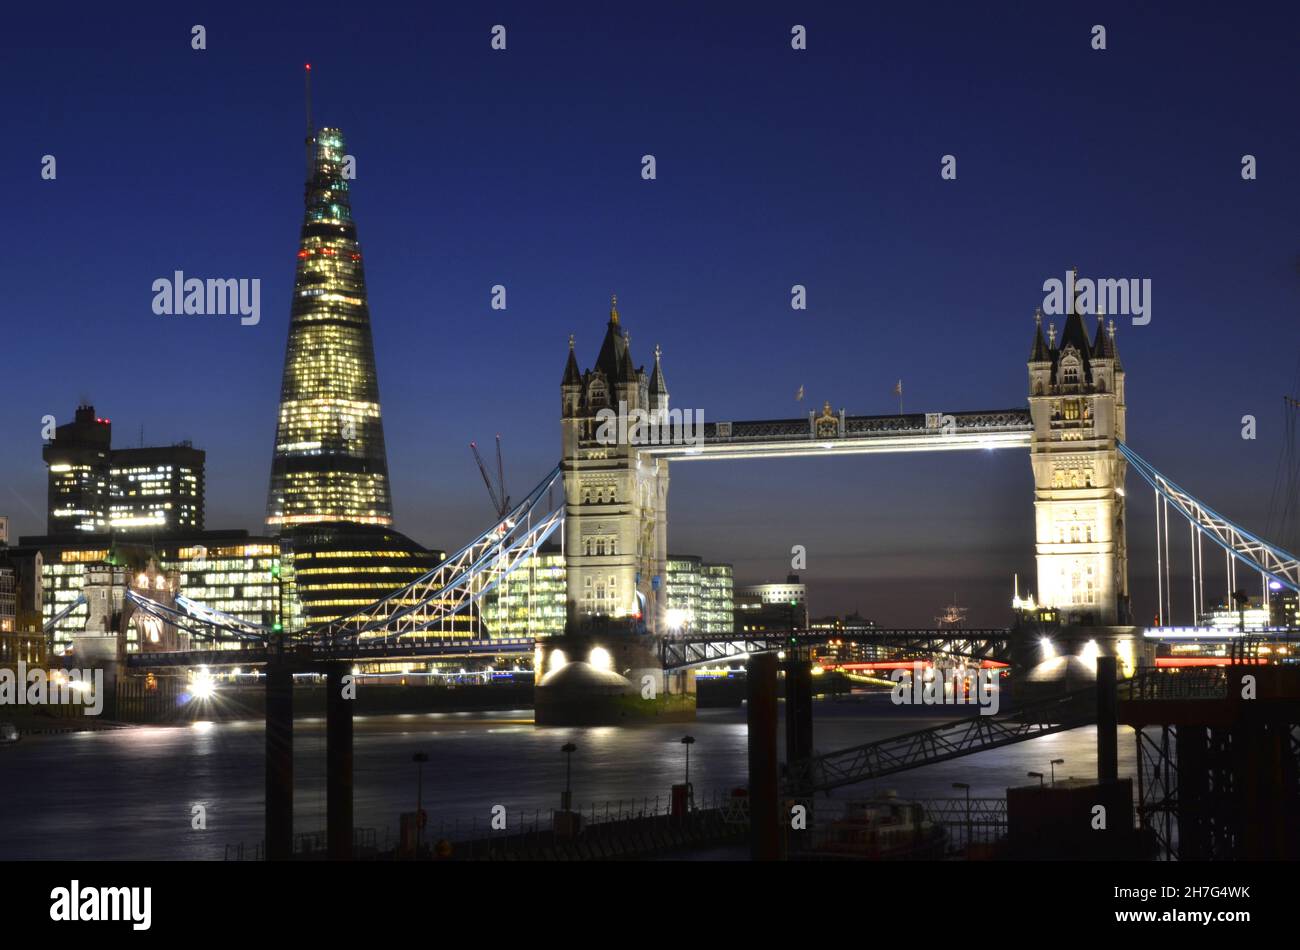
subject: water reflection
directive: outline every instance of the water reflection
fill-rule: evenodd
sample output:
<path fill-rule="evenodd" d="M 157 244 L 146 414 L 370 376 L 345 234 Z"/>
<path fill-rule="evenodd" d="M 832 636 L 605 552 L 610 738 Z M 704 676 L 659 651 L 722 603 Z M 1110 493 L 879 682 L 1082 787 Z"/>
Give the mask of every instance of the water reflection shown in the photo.
<path fill-rule="evenodd" d="M 415 808 L 416 768 L 411 755 L 421 750 L 431 757 L 424 773 L 424 803 L 435 828 L 441 821 L 485 824 L 495 804 L 505 805 L 510 823 L 557 806 L 564 781 L 563 743 L 575 742 L 572 783 L 575 805 L 668 800 L 672 783 L 681 781 L 686 767 L 681 735 L 694 735 L 690 766 L 697 798 L 746 783 L 747 735 L 743 710 L 704 710 L 696 723 L 622 729 L 610 727 L 536 729 L 529 710 L 358 717 L 354 729 L 355 824 L 374 829 L 379 842 L 396 837 L 399 813 Z M 222 859 L 226 845 L 242 842 L 251 850 L 263 836 L 263 730 L 260 722 L 236 722 L 30 737 L 0 753 L 0 859 Z M 970 783 L 972 797 L 1002 797 L 1008 785 L 1028 784 L 1027 771 L 1047 772 L 1050 759 L 1065 758 L 1057 777 L 1095 775 L 1095 729 L 1087 727 L 900 774 L 835 793 L 838 799 L 894 790 L 905 796 L 949 797 L 953 781 Z M 943 719 L 881 703 L 816 705 L 815 746 L 827 751 L 920 728 Z M 324 725 L 322 719 L 298 720 L 295 729 L 295 829 L 301 833 L 323 829 L 325 816 Z M 1135 753 L 1131 730 L 1120 736 L 1120 775 L 1134 775 Z M 191 828 L 194 804 L 206 807 L 207 831 Z"/>

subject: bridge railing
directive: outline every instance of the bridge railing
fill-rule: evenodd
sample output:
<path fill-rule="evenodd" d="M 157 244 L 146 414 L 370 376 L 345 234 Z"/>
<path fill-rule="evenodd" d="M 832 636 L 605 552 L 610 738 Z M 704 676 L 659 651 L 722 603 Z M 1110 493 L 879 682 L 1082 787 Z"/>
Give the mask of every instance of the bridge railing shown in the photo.
<path fill-rule="evenodd" d="M 1152 667 L 1139 667 L 1131 678 L 1120 685 L 1119 694 L 1121 699 L 1146 700 L 1224 699 L 1227 695 L 1228 683 L 1228 669 L 1221 666 L 1171 670 Z"/>

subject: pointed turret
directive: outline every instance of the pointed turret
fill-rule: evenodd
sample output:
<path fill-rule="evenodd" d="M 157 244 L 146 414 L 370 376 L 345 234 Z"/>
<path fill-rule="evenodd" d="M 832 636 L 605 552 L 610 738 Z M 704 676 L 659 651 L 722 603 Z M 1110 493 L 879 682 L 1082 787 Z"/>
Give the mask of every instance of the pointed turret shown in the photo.
<path fill-rule="evenodd" d="M 1093 359 L 1109 359 L 1114 360 L 1118 358 L 1114 340 L 1114 322 L 1112 318 L 1107 332 L 1104 309 L 1098 313 L 1098 324 L 1093 345 Z"/>
<path fill-rule="evenodd" d="M 1042 313 L 1041 307 L 1035 309 L 1035 329 L 1034 340 L 1031 350 L 1030 362 L 1050 362 L 1051 356 L 1043 334 L 1042 323 Z"/>
<path fill-rule="evenodd" d="M 655 360 L 654 366 L 649 386 L 649 392 L 652 398 L 662 396 L 666 397 L 668 393 L 661 366 L 661 349 L 657 344 L 654 351 Z"/>
<path fill-rule="evenodd" d="M 621 381 L 631 387 L 636 387 L 640 381 L 640 371 L 633 366 L 630 347 L 630 334 L 624 329 L 623 336 L 623 350 L 622 373 Z"/>
<path fill-rule="evenodd" d="M 612 295 L 610 315 L 606 333 L 594 368 L 602 372 L 610 386 L 621 380 L 623 373 L 623 363 L 626 356 L 626 342 L 620 330 L 616 295 Z"/>
<path fill-rule="evenodd" d="M 1067 350 L 1073 348 L 1080 364 L 1080 381 L 1091 384 L 1092 378 L 1092 370 L 1090 360 L 1092 349 L 1082 315 L 1077 304 L 1077 288 L 1069 303 L 1069 310 L 1062 330 L 1059 347 L 1054 355 L 1054 377 L 1057 377 L 1056 366 Z M 1077 266 L 1073 271 L 1077 283 Z"/>
<path fill-rule="evenodd" d="M 581 373 L 575 355 L 575 349 L 574 336 L 571 334 L 569 338 L 569 349 L 562 386 L 581 386 Z"/>

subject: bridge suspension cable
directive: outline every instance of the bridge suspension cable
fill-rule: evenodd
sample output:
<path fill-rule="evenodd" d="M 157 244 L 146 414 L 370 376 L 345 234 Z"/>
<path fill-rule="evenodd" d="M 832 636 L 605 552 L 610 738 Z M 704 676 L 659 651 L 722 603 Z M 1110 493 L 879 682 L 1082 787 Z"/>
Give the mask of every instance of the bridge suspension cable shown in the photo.
<path fill-rule="evenodd" d="M 1228 561 L 1230 587 L 1235 591 L 1235 564 L 1238 560 L 1292 591 L 1300 591 L 1300 558 L 1248 531 L 1215 511 L 1158 471 L 1126 444 L 1118 443 L 1118 451 L 1155 490 L 1157 502 L 1157 574 L 1163 565 L 1165 576 L 1161 588 L 1161 614 L 1166 620 L 1172 612 L 1172 598 L 1169 588 L 1168 510 L 1170 506 L 1193 526 L 1195 542 L 1192 548 L 1193 564 L 1199 564 L 1193 579 L 1193 592 L 1198 604 L 1203 603 L 1204 563 L 1200 551 L 1200 536 L 1206 536 L 1225 550 Z M 1163 509 L 1163 538 L 1161 528 Z"/>
<path fill-rule="evenodd" d="M 418 633 L 449 620 L 495 589 L 502 579 L 533 556 L 564 521 L 564 504 L 546 513 L 551 491 L 562 475 L 557 465 L 526 497 L 487 530 L 425 574 L 379 600 L 344 617 L 288 634 L 288 640 L 317 638 L 324 641 L 374 634 L 377 640 Z M 274 630 L 178 595 L 175 608 L 128 589 L 125 596 L 138 609 L 195 637 L 216 641 L 234 639 L 243 643 L 265 644 Z M 47 632 L 86 600 L 80 597 L 44 625 Z"/>
<path fill-rule="evenodd" d="M 263 643 L 270 628 L 248 623 L 240 618 L 209 608 L 179 596 L 176 601 L 183 609 L 177 609 L 143 596 L 129 589 L 125 592 L 127 600 L 152 617 L 183 630 L 193 636 L 211 640 L 236 639 L 244 642 Z M 214 632 L 219 630 L 229 635 L 224 637 Z"/>
<path fill-rule="evenodd" d="M 84 595 L 79 595 L 75 600 L 56 614 L 48 621 L 43 626 L 43 632 L 47 634 L 51 632 L 61 621 L 67 617 L 77 608 L 86 603 Z"/>
<path fill-rule="evenodd" d="M 545 510 L 550 504 L 550 491 L 561 480 L 561 467 L 557 465 L 530 493 L 495 524 L 430 571 L 379 600 L 338 619 L 306 628 L 298 636 L 331 640 L 372 634 L 392 637 L 424 631 L 451 618 L 481 598 L 536 551 L 564 520 L 563 504 L 546 514 Z"/>

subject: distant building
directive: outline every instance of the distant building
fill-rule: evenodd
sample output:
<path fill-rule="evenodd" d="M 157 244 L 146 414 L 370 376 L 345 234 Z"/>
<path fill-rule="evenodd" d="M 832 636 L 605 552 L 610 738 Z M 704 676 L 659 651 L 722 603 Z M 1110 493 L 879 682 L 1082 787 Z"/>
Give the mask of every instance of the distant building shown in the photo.
<path fill-rule="evenodd" d="M 23 555 L 4 545 L 0 545 L 0 667 L 15 668 L 20 661 L 33 666 L 43 664 L 47 657 L 46 638 L 42 630 L 41 609 L 40 555 Z"/>
<path fill-rule="evenodd" d="M 173 446 L 120 449 L 111 451 L 108 527 L 115 532 L 151 531 L 158 533 L 174 533 L 204 530 L 204 481 L 205 453 L 184 442 Z"/>
<path fill-rule="evenodd" d="M 1274 625 L 1274 612 L 1271 605 L 1265 606 L 1259 599 L 1253 599 L 1245 605 L 1244 610 L 1221 602 L 1213 608 L 1201 614 L 1198 625 L 1229 631 L 1240 630 L 1243 622 L 1247 631 L 1262 631 Z"/>
<path fill-rule="evenodd" d="M 280 577 L 280 545 L 277 539 L 250 537 L 246 531 L 209 531 L 172 537 L 156 541 L 95 534 L 81 538 L 23 537 L 21 547 L 7 549 L 10 558 L 22 558 L 39 565 L 41 624 L 47 623 L 82 596 L 87 568 L 115 567 L 134 577 L 156 559 L 158 570 L 178 575 L 177 594 L 233 615 L 246 622 L 270 627 L 283 622 L 284 611 Z M 83 604 L 64 617 L 51 631 L 51 645 L 55 654 L 63 653 L 75 632 L 84 631 L 89 613 Z"/>
<path fill-rule="evenodd" d="M 19 575 L 16 568 L 0 564 L 0 668 L 16 669 L 19 662 L 33 666 L 43 665 L 46 660 L 45 639 L 38 626 L 33 627 L 22 608 L 23 593 Z"/>
<path fill-rule="evenodd" d="M 840 663 L 872 661 L 881 658 L 884 651 L 889 649 L 855 639 L 855 635 L 864 633 L 875 628 L 875 623 L 855 613 L 841 617 L 824 617 L 811 620 L 810 629 L 828 634 L 827 642 L 812 649 L 812 660 Z"/>
<path fill-rule="evenodd" d="M 546 544 L 522 563 L 483 598 L 482 617 L 485 635 L 498 638 L 543 637 L 563 634 L 566 617 L 566 575 L 565 560 L 558 544 Z"/>
<path fill-rule="evenodd" d="M 493 637 L 542 637 L 562 634 L 565 626 L 567 578 L 565 560 L 558 545 L 547 545 L 508 576 L 496 589 L 485 596 L 482 618 L 486 631 Z M 667 561 L 666 597 L 669 630 L 703 633 L 725 633 L 733 630 L 731 565 L 707 563 L 694 556 L 669 554 Z"/>
<path fill-rule="evenodd" d="M 12 632 L 16 631 L 17 600 L 15 572 L 10 568 L 0 566 L 0 633 Z"/>
<path fill-rule="evenodd" d="M 110 419 L 97 416 L 92 405 L 82 404 L 75 412 L 74 421 L 57 427 L 53 438 L 41 451 L 48 470 L 47 511 L 47 536 L 58 538 L 110 533 L 156 535 L 204 529 L 204 477 L 205 453 L 186 442 L 171 446 L 112 449 Z"/>
<path fill-rule="evenodd" d="M 1277 589 L 1271 589 L 1269 598 L 1270 620 L 1270 625 L 1275 627 L 1300 628 L 1300 594 L 1294 591 L 1281 589 L 1281 585 L 1277 584 Z"/>
<path fill-rule="evenodd" d="M 735 631 L 733 567 L 729 564 L 702 563 L 700 574 L 700 604 L 696 628 L 699 632 L 707 634 L 730 633 Z"/>
<path fill-rule="evenodd" d="M 795 629 L 808 629 L 808 617 L 806 588 L 797 574 L 790 574 L 784 583 L 773 583 L 745 586 L 737 589 L 735 595 L 736 622 L 739 630 L 755 632 Z"/>
<path fill-rule="evenodd" d="M 666 595 L 667 605 L 665 618 L 667 633 L 697 632 L 697 616 L 700 606 L 701 559 L 697 557 L 669 554 L 666 563 Z"/>
<path fill-rule="evenodd" d="M 284 529 L 280 541 L 285 601 L 289 608 L 285 623 L 289 630 L 338 620 L 372 604 L 434 569 L 446 557 L 442 551 L 428 550 L 390 527 L 343 522 L 297 525 Z M 443 616 L 420 633 L 425 636 L 472 636 L 478 632 L 478 615 L 472 604 L 456 614 L 447 614 L 444 609 L 452 605 L 449 599 L 438 605 L 433 603 L 420 610 L 430 619 L 435 608 L 444 607 Z M 399 604 L 411 607 L 415 599 L 400 599 Z"/>
<path fill-rule="evenodd" d="M 733 575 L 731 565 L 707 563 L 695 556 L 669 554 L 666 564 L 667 580 L 667 627 L 669 632 L 683 632 L 707 634 L 732 632 L 734 628 Z"/>
<path fill-rule="evenodd" d="M 101 533 L 108 531 L 108 505 L 110 494 L 111 421 L 96 416 L 93 406 L 84 404 L 76 409 L 74 421 L 57 427 L 53 440 L 44 446 L 42 454 L 48 468 L 47 533 L 52 536 Z"/>

